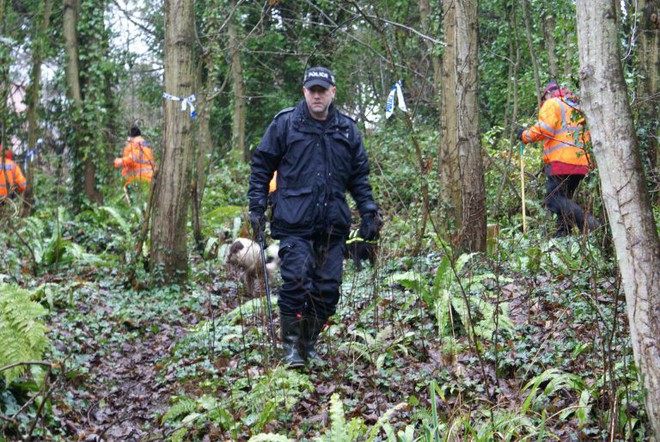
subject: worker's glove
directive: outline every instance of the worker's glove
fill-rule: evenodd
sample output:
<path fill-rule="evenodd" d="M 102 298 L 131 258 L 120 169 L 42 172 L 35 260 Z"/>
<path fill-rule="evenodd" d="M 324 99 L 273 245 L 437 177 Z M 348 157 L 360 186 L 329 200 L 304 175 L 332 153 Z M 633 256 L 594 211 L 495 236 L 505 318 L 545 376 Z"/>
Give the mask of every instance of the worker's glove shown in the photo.
<path fill-rule="evenodd" d="M 522 141 L 522 136 L 524 132 L 524 128 L 520 127 L 517 127 L 516 130 L 515 135 L 516 139 Z"/>
<path fill-rule="evenodd" d="M 264 234 L 266 223 L 266 218 L 263 213 L 255 212 L 251 212 L 250 215 L 250 222 L 252 226 L 252 234 L 253 240 L 260 242 L 264 239 Z"/>
<path fill-rule="evenodd" d="M 116 158 L 114 161 L 114 167 L 116 168 L 120 168 L 122 165 L 122 159 L 120 158 Z"/>
<path fill-rule="evenodd" d="M 380 228 L 382 224 L 381 218 L 378 212 L 371 212 L 363 215 L 361 220 L 361 224 L 359 230 L 359 236 L 363 239 L 367 241 L 371 241 L 377 239 Z"/>

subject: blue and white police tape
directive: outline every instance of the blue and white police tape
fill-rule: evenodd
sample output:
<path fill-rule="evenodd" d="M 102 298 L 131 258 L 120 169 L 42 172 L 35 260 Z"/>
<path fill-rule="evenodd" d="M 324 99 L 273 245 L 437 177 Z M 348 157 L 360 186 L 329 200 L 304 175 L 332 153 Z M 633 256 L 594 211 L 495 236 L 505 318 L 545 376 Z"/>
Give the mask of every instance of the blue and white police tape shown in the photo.
<path fill-rule="evenodd" d="M 26 155 L 24 159 L 24 168 L 27 168 L 29 162 L 33 161 L 35 156 L 36 156 L 36 151 L 34 150 L 29 150 Z"/>
<path fill-rule="evenodd" d="M 181 101 L 181 110 L 185 112 L 188 107 L 190 107 L 190 118 L 193 119 L 196 117 L 195 108 L 193 102 L 197 99 L 193 93 L 191 96 L 184 98 L 172 95 L 167 93 L 163 93 L 163 98 L 172 101 Z"/>
<path fill-rule="evenodd" d="M 404 112 L 407 112 L 407 106 L 406 106 L 402 90 L 402 81 L 398 80 L 392 87 L 388 96 L 386 104 L 386 119 L 388 119 L 393 115 L 394 111 L 394 105 L 396 99 L 399 109 Z"/>

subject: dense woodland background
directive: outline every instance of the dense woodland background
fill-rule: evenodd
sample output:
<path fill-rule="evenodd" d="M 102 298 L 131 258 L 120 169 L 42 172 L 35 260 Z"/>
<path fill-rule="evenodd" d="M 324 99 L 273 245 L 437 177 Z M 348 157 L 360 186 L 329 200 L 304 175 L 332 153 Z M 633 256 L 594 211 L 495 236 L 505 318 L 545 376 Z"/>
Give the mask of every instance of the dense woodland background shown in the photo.
<path fill-rule="evenodd" d="M 658 245 L 660 23 L 658 1 L 418 0 L 343 1 L 139 0 L 0 0 L 1 143 L 12 148 L 29 181 L 27 194 L 0 207 L 0 440 L 324 440 L 331 441 L 650 440 L 660 429 L 659 275 L 660 249 Z M 358 271 L 347 261 L 340 310 L 320 338 L 326 366 L 293 372 L 280 367 L 270 339 L 263 297 L 248 299 L 238 277 L 223 265 L 228 243 L 246 231 L 246 198 L 250 156 L 275 113 L 301 100 L 301 79 L 306 66 L 331 66 L 337 79 L 336 104 L 360 124 L 372 167 L 372 184 L 385 221 L 377 265 Z M 583 98 L 598 167 L 581 185 L 576 199 L 604 223 L 597 232 L 553 239 L 554 222 L 542 207 L 545 188 L 539 144 L 525 147 L 522 163 L 514 129 L 536 121 L 541 87 L 553 79 Z M 152 145 L 160 168 L 152 187 L 126 201 L 119 172 L 111 166 L 135 123 Z M 401 79 L 408 112 L 397 109 L 390 120 L 383 116 L 388 93 Z M 163 99 L 163 92 L 183 98 L 194 95 L 195 118 L 180 103 Z M 521 202 L 521 163 L 524 167 L 525 230 Z"/>

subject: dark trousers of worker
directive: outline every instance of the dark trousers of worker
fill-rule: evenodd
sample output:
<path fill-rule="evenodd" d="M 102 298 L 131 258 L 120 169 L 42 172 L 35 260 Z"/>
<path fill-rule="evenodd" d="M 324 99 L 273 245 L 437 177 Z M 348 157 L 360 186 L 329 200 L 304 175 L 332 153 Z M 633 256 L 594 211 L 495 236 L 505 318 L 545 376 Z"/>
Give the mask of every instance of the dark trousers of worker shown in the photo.
<path fill-rule="evenodd" d="M 340 296 L 340 289 L 343 267 L 343 258 L 346 238 L 342 236 L 325 235 L 305 238 L 291 236 L 280 239 L 281 274 L 283 283 L 279 293 L 278 303 L 281 315 L 308 318 L 314 318 L 322 324 L 335 313 Z"/>
<path fill-rule="evenodd" d="M 557 215 L 557 226 L 556 237 L 567 236 L 575 225 L 582 230 L 586 221 L 583 209 L 573 200 L 573 196 L 584 175 L 547 175 L 545 206 L 553 213 Z"/>

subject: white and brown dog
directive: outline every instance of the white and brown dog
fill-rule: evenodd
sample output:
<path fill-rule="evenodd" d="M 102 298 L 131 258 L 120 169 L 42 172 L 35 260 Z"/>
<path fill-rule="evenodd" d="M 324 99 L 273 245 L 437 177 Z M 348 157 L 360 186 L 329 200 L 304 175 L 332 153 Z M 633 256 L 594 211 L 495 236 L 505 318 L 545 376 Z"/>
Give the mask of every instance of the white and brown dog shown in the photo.
<path fill-rule="evenodd" d="M 245 285 L 246 292 L 249 297 L 254 297 L 255 293 L 255 281 L 259 279 L 263 280 L 263 265 L 261 255 L 261 246 L 256 242 L 247 238 L 237 238 L 231 245 L 226 260 L 226 265 L 229 270 L 237 270 L 242 272 L 241 277 Z M 273 279 L 279 270 L 280 260 L 278 253 L 280 247 L 276 244 L 272 244 L 266 248 L 266 269 L 269 281 L 273 281 Z"/>

